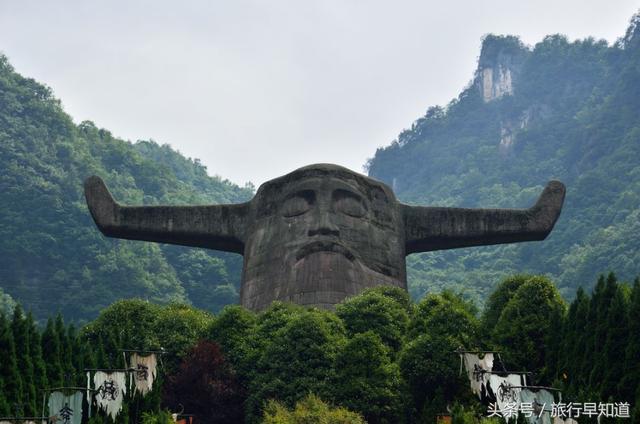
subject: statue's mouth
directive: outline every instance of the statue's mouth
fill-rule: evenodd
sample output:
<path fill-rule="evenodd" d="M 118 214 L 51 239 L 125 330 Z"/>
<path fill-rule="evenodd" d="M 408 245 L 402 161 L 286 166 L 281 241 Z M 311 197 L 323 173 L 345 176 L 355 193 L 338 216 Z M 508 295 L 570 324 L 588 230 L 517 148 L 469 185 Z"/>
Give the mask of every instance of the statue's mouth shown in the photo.
<path fill-rule="evenodd" d="M 347 248 L 335 242 L 322 240 L 309 243 L 298 250 L 296 257 L 296 262 L 306 257 L 311 254 L 318 252 L 328 252 L 341 254 L 351 261 L 355 261 L 355 255 Z"/>

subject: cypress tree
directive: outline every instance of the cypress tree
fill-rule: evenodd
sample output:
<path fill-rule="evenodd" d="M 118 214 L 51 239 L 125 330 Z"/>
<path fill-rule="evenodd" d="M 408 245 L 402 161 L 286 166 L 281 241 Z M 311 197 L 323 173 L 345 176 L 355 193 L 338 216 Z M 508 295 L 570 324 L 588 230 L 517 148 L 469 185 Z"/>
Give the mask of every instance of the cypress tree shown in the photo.
<path fill-rule="evenodd" d="M 85 368 L 97 368 L 98 364 L 96 358 L 96 354 L 94 349 L 90 342 L 81 338 L 79 338 L 80 345 L 83 358 L 82 363 L 83 361 L 83 367 L 78 369 L 78 371 L 84 371 Z"/>
<path fill-rule="evenodd" d="M 581 372 L 587 365 L 588 358 L 586 357 L 587 347 L 590 337 L 590 330 L 588 326 L 588 320 L 590 304 L 589 298 L 580 287 L 576 295 L 574 302 L 576 306 L 575 311 L 572 338 L 567 341 L 569 356 L 567 359 L 568 379 L 571 388 L 584 387 L 587 383 L 587 376 Z"/>
<path fill-rule="evenodd" d="M 602 296 L 605 289 L 605 282 L 604 275 L 600 275 L 590 297 L 586 326 L 587 330 L 584 336 L 584 354 L 582 364 L 582 368 L 578 374 L 585 377 L 585 382 L 589 383 L 594 364 L 595 352 L 597 344 L 595 336 L 595 328 L 597 324 L 597 316 L 598 304 Z"/>
<path fill-rule="evenodd" d="M 104 340 L 102 334 L 99 334 L 97 340 L 97 346 L 94 351 L 96 352 L 94 356 L 95 360 L 95 368 L 109 368 L 110 366 L 105 349 L 105 345 Z"/>
<path fill-rule="evenodd" d="M 67 332 L 71 347 L 71 373 L 74 378 L 69 383 L 82 386 L 85 379 L 84 373 L 85 363 L 85 358 L 84 343 L 80 336 L 77 333 L 74 326 L 70 325 Z"/>
<path fill-rule="evenodd" d="M 81 363 L 83 358 L 80 351 L 80 347 L 78 343 L 78 337 L 75 325 L 71 324 L 66 329 L 65 338 L 66 348 L 63 349 L 64 356 L 63 357 L 63 365 L 65 374 L 69 377 L 66 384 L 73 385 L 77 384 L 78 376 L 78 371 L 82 371 L 82 365 Z"/>
<path fill-rule="evenodd" d="M 42 404 L 43 389 L 48 388 L 46 366 L 43 358 L 40 332 L 36 326 L 31 312 L 29 312 L 26 318 L 29 334 L 30 352 L 32 365 L 33 367 L 34 385 L 36 389 L 36 405 L 37 407 Z"/>
<path fill-rule="evenodd" d="M 36 410 L 36 389 L 34 383 L 34 373 L 31 358 L 30 349 L 29 332 L 28 325 L 23 313 L 22 307 L 18 304 L 14 308 L 13 319 L 11 323 L 11 331 L 13 336 L 16 353 L 17 364 L 18 370 L 21 376 L 22 386 L 22 399 L 24 406 L 24 413 L 29 416 L 35 416 Z"/>
<path fill-rule="evenodd" d="M 626 345 L 624 374 L 619 384 L 620 395 L 622 400 L 633 403 L 635 399 L 640 399 L 640 299 L 640 278 L 636 278 L 631 293 L 628 311 L 628 331 L 626 339 L 627 347 Z M 640 405 L 636 404 L 635 408 L 638 412 L 638 417 L 640 417 Z"/>
<path fill-rule="evenodd" d="M 54 328 L 56 335 L 60 342 L 60 363 L 62 368 L 63 378 L 63 385 L 69 385 L 73 380 L 74 371 L 72 363 L 72 350 L 71 341 L 61 313 L 57 313 L 54 324 Z"/>
<path fill-rule="evenodd" d="M 61 353 L 60 340 L 57 332 L 55 331 L 53 321 L 49 318 L 44 332 L 42 336 L 42 354 L 45 362 L 47 373 L 47 380 L 50 386 L 55 387 L 63 386 L 64 382 L 64 373 L 61 361 Z"/>
<path fill-rule="evenodd" d="M 8 401 L 5 396 L 4 391 L 4 384 L 2 379 L 0 376 L 0 416 L 7 415 L 7 411 L 9 411 L 10 407 Z"/>
<path fill-rule="evenodd" d="M 601 391 L 601 399 L 608 400 L 618 401 L 620 398 L 617 387 L 624 374 L 624 361 L 628 340 L 627 303 L 622 287 L 618 287 L 611 302 L 606 322 L 607 332 L 603 350 L 603 359 L 605 364 Z"/>
<path fill-rule="evenodd" d="M 106 354 L 107 363 L 106 367 L 111 368 L 124 368 L 125 366 L 122 356 L 119 351 L 120 346 L 116 337 L 112 333 L 108 333 L 105 338 L 102 339 L 103 343 L 103 349 Z"/>
<path fill-rule="evenodd" d="M 3 407 L 8 409 L 0 411 L 0 415 L 12 415 L 16 412 L 23 414 L 22 401 L 22 383 L 18 367 L 13 336 L 11 329 L 4 314 L 0 314 L 0 358 L 3 358 L 0 362 L 0 378 L 3 384 L 0 390 L 4 395 L 6 403 Z"/>
<path fill-rule="evenodd" d="M 601 291 L 597 297 L 594 294 L 595 304 L 595 321 L 592 327 L 594 329 L 593 334 L 593 367 L 589 376 L 589 382 L 592 389 L 599 394 L 602 390 L 602 383 L 606 369 L 609 365 L 604 354 L 603 346 L 607 338 L 608 331 L 607 324 L 613 298 L 617 290 L 617 279 L 612 271 L 607 277 L 603 287 L 601 285 Z"/>
<path fill-rule="evenodd" d="M 81 340 L 82 351 L 83 361 L 82 359 L 83 366 L 82 368 L 78 368 L 78 372 L 82 374 L 79 376 L 80 382 L 80 387 L 87 385 L 87 372 L 84 371 L 85 368 L 97 368 L 96 358 L 89 342 L 79 337 L 80 342 Z M 84 413 L 85 417 L 88 413 L 87 409 Z M 93 384 L 91 381 L 91 387 Z M 95 417 L 95 412 L 93 412 L 93 413 Z M 86 400 L 89 401 L 89 399 Z"/>
<path fill-rule="evenodd" d="M 589 377 L 589 387 L 596 393 L 600 393 L 602 389 L 602 381 L 606 369 L 608 365 L 605 357 L 603 348 L 607 340 L 607 319 L 611 306 L 611 302 L 617 290 L 617 282 L 615 274 L 611 271 L 605 280 L 604 276 L 598 277 L 598 283 L 591 299 L 589 322 L 589 328 L 593 329 L 590 349 L 591 353 L 591 359 L 585 363 L 585 372 Z"/>
<path fill-rule="evenodd" d="M 585 298 L 584 290 L 580 287 L 576 293 L 576 297 L 570 305 L 568 312 L 564 320 L 561 340 L 565 348 L 559 350 L 558 357 L 558 364 L 556 372 L 557 376 L 567 385 L 576 377 L 574 373 L 577 361 L 575 347 L 584 323 L 580 323 L 578 315 L 581 304 Z"/>

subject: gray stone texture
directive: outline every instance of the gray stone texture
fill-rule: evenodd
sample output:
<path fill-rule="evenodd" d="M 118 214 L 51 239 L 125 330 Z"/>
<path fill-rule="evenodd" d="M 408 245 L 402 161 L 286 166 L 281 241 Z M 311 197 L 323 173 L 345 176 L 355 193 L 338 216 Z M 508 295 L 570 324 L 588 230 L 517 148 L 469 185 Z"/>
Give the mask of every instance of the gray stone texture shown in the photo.
<path fill-rule="evenodd" d="M 263 310 L 275 300 L 287 301 L 303 305 L 329 308 L 368 287 L 389 285 L 406 288 L 405 256 L 411 253 L 453 248 L 545 239 L 560 215 L 565 193 L 564 185 L 556 181 L 550 182 L 534 206 L 528 209 L 474 209 L 408 206 L 397 201 L 391 189 L 385 184 L 337 165 L 319 164 L 304 167 L 262 184 L 250 202 L 232 205 L 178 206 L 122 206 L 115 202 L 100 178 L 93 176 L 85 181 L 85 193 L 89 209 L 98 227 L 105 236 L 195 246 L 244 254 L 241 294 L 241 305 L 253 310 Z"/>

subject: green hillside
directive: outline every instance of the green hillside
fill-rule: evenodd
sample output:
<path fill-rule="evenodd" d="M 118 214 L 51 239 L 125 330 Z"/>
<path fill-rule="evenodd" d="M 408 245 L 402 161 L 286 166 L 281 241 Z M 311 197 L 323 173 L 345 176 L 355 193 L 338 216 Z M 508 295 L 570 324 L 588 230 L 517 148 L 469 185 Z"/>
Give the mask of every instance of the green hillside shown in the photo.
<path fill-rule="evenodd" d="M 640 87 L 640 18 L 635 16 L 625 36 L 613 45 L 591 39 L 570 42 L 562 35 L 551 35 L 532 47 L 524 46 L 517 37 L 488 35 L 484 39 L 476 73 L 471 84 L 454 100 L 445 107 L 431 107 L 389 146 L 378 150 L 368 164 L 369 174 L 390 184 L 402 201 L 424 205 L 479 207 L 529 207 L 549 179 L 560 179 L 568 188 L 564 210 L 551 236 L 543 242 L 444 251 L 410 256 L 408 262 L 411 293 L 418 298 L 428 291 L 450 286 L 482 301 L 499 279 L 514 272 L 546 273 L 556 281 L 563 295 L 571 298 L 579 285 L 590 287 L 598 273 L 614 270 L 624 280 L 631 280 L 640 273 Z"/>
<path fill-rule="evenodd" d="M 369 163 L 369 174 L 390 184 L 401 200 L 413 204 L 479 207 L 528 207 L 548 180 L 558 178 L 568 186 L 565 210 L 547 241 L 446 251 L 408 257 L 410 291 L 415 298 L 446 287 L 462 291 L 482 303 L 497 281 L 517 271 L 550 275 L 565 297 L 572 297 L 578 286 L 591 286 L 598 273 L 614 270 L 622 280 L 630 280 L 640 273 L 640 37 L 639 18 L 634 18 L 625 36 L 614 45 L 590 39 L 571 42 L 559 35 L 549 36 L 533 47 L 524 46 L 517 37 L 488 35 L 484 40 L 477 70 L 471 84 L 446 107 L 432 107 L 389 146 L 378 150 Z M 240 188 L 225 180 L 209 176 L 203 165 L 153 141 L 126 142 L 87 121 L 76 126 L 48 88 L 15 72 L 5 57 L 0 56 L 0 309 L 10 309 L 17 300 L 40 319 L 60 311 L 68 320 L 85 321 L 118 299 L 136 297 L 159 303 L 183 301 L 214 312 L 237 299 L 242 260 L 240 256 L 187 248 L 104 238 L 96 229 L 88 213 L 82 193 L 82 180 L 94 173 L 104 178 L 118 200 L 133 204 L 193 204 L 246 201 L 252 194 L 251 187 Z"/>
<path fill-rule="evenodd" d="M 15 72 L 5 56 L 0 56 L 0 289 L 0 306 L 13 300 L 20 302 L 39 319 L 60 312 L 68 319 L 81 321 L 95 317 L 101 309 L 118 299 L 136 297 L 159 303 L 186 301 L 198 307 L 214 311 L 237 299 L 242 260 L 240 256 L 149 243 L 107 239 L 98 232 L 89 215 L 82 191 L 82 180 L 93 173 L 103 177 L 118 200 L 135 204 L 193 204 L 246 201 L 252 194 L 251 188 L 241 188 L 225 180 L 209 177 L 204 166 L 197 161 L 186 158 L 168 146 L 161 146 L 151 141 L 140 141 L 134 144 L 116 138 L 88 121 L 75 125 L 48 88 Z"/>

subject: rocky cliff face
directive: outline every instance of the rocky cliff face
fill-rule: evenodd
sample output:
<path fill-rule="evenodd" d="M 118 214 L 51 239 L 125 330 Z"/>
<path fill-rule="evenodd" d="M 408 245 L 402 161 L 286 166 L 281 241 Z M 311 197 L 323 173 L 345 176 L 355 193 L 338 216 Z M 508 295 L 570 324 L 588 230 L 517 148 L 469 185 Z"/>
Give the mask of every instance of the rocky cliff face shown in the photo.
<path fill-rule="evenodd" d="M 482 48 L 475 79 L 475 84 L 484 103 L 488 103 L 505 96 L 513 95 L 515 86 L 523 68 L 523 64 L 530 52 L 516 37 L 488 35 L 483 41 Z M 500 118 L 500 130 L 499 151 L 502 157 L 508 156 L 512 153 L 518 131 L 527 128 L 532 115 L 528 109 L 523 114 L 518 117 Z"/>
<path fill-rule="evenodd" d="M 520 114 L 513 118 L 504 117 L 500 119 L 500 131 L 499 152 L 502 157 L 510 156 L 514 148 L 518 134 L 530 127 L 532 122 L 538 124 L 542 121 L 548 119 L 552 116 L 552 110 L 545 104 L 535 103 L 523 110 Z"/>
<path fill-rule="evenodd" d="M 509 37 L 489 35 L 484 39 L 478 67 L 476 74 L 475 84 L 479 91 L 485 103 L 499 98 L 506 95 L 512 95 L 514 91 L 514 82 L 518 77 L 524 61 L 529 52 L 523 44 L 515 37 Z"/>
<path fill-rule="evenodd" d="M 561 35 L 549 35 L 530 49 L 513 37 L 486 36 L 472 84 L 445 108 L 431 107 L 389 146 L 378 150 L 369 164 L 369 175 L 393 185 L 397 197 L 405 203 L 437 206 L 522 208 L 534 202 L 533 196 L 548 179 L 559 179 L 569 187 L 566 207 L 549 240 L 539 243 L 436 252 L 408 256 L 407 266 L 410 291 L 414 296 L 447 287 L 483 298 L 490 287 L 508 272 L 544 273 L 553 277 L 563 294 L 571 296 L 579 285 L 587 286 L 596 280 L 598 273 L 612 270 L 630 282 L 639 274 L 640 252 L 640 195 L 640 141 L 640 19 L 638 15 L 623 39 L 614 45 L 592 39 L 570 41 Z"/>
<path fill-rule="evenodd" d="M 482 69 L 480 73 L 480 79 L 479 83 L 481 88 L 481 94 L 485 103 L 503 96 L 504 95 L 509 95 L 513 93 L 512 72 L 508 67 L 499 66 L 496 68 L 490 67 Z"/>

